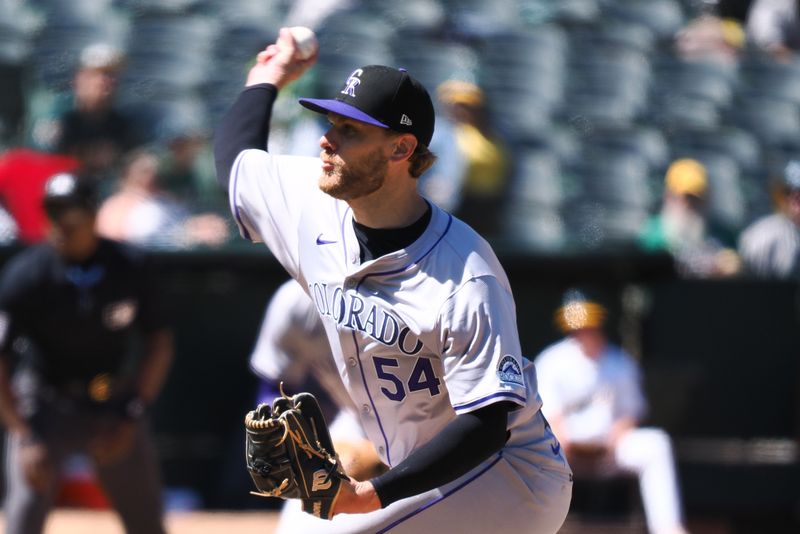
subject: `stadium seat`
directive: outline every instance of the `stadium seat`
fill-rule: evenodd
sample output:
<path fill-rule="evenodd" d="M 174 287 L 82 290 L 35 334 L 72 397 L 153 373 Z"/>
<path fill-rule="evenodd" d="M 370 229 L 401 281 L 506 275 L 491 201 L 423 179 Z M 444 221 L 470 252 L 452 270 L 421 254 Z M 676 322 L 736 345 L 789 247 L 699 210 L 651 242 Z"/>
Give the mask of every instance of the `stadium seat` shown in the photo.
<path fill-rule="evenodd" d="M 610 18 L 599 18 L 589 24 L 571 27 L 569 33 L 571 43 L 575 49 L 592 54 L 605 54 L 612 53 L 616 50 L 628 50 L 648 54 L 652 52 L 655 45 L 655 35 L 646 25 L 629 22 L 624 22 Z"/>
<path fill-rule="evenodd" d="M 396 66 L 406 68 L 425 86 L 433 90 L 441 83 L 447 80 L 456 79 L 475 80 L 478 67 L 478 57 L 475 51 L 469 46 L 432 39 L 425 38 L 415 41 L 414 46 L 409 46 L 405 43 L 395 41 L 391 44 Z M 421 49 L 427 50 L 423 55 L 417 52 Z"/>
<path fill-rule="evenodd" d="M 567 45 L 564 32 L 555 26 L 542 26 L 528 30 L 503 33 L 482 43 L 479 49 L 479 82 L 486 92 L 490 109 L 502 120 L 506 122 L 516 137 L 524 137 L 548 127 L 554 111 L 560 107 L 565 91 L 566 49 Z"/>
<path fill-rule="evenodd" d="M 649 168 L 665 168 L 669 161 L 670 150 L 666 140 L 660 130 L 650 127 L 616 128 L 612 126 L 602 125 L 587 132 L 583 137 L 583 143 L 588 146 L 601 149 L 628 152 L 644 156 Z"/>
<path fill-rule="evenodd" d="M 489 3 L 483 0 L 443 0 L 442 4 L 447 14 L 448 21 L 451 31 L 456 35 L 466 38 L 478 38 L 490 36 L 498 32 L 517 27 L 519 22 L 518 13 L 518 2 L 514 0 L 497 0 Z"/>
<path fill-rule="evenodd" d="M 569 95 L 567 100 L 563 104 L 559 115 L 562 120 L 575 125 L 580 129 L 592 129 L 600 125 L 611 125 L 619 127 L 629 126 L 634 123 L 640 112 L 640 104 L 637 98 L 629 98 L 624 95 L 603 94 L 588 90 L 580 93 L 576 92 Z"/>
<path fill-rule="evenodd" d="M 372 64 L 395 65 L 390 42 L 391 31 L 387 22 L 376 17 L 361 13 L 337 13 L 327 18 L 317 34 L 320 45 L 319 61 L 315 67 L 321 87 L 321 91 L 328 94 L 339 89 L 345 77 L 357 66 Z"/>
<path fill-rule="evenodd" d="M 545 252 L 555 252 L 562 249 L 567 244 L 568 234 L 560 211 L 534 204 L 528 204 L 521 202 L 514 202 L 504 212 L 504 229 L 502 233 L 502 238 L 518 249 L 538 250 Z"/>
<path fill-rule="evenodd" d="M 557 158 L 562 169 L 574 169 L 582 159 L 581 135 L 574 128 L 559 124 L 552 124 L 536 132 L 531 132 L 526 135 L 519 136 L 514 139 L 515 144 L 512 149 L 515 152 L 525 152 L 531 150 L 537 150 L 549 152 Z"/>
<path fill-rule="evenodd" d="M 122 75 L 120 85 L 120 99 L 126 103 L 152 99 L 163 100 L 181 99 L 189 95 L 198 94 L 211 75 L 214 56 L 214 44 L 220 29 L 219 24 L 213 17 L 201 15 L 158 14 L 150 12 L 133 18 L 128 55 L 127 67 Z M 192 47 L 184 44 L 192 42 Z"/>
<path fill-rule="evenodd" d="M 614 208 L 635 208 L 647 211 L 654 204 L 655 200 L 649 179 L 651 170 L 646 157 L 642 154 L 625 149 L 588 145 L 584 151 L 584 162 L 580 171 L 583 190 L 587 197 Z"/>
<path fill-rule="evenodd" d="M 604 4 L 604 15 L 617 19 L 624 23 L 631 23 L 640 24 L 649 28 L 660 39 L 666 40 L 670 39 L 683 27 L 685 20 L 681 5 L 675 0 L 618 0 Z"/>
<path fill-rule="evenodd" d="M 510 203 L 521 202 L 528 204 L 534 204 L 558 210 L 565 199 L 565 191 L 562 183 L 561 174 L 558 158 L 551 153 L 539 149 L 529 150 L 518 150 L 514 162 L 514 173 L 509 190 Z"/>
<path fill-rule="evenodd" d="M 600 25 L 570 32 L 570 54 L 568 66 L 567 91 L 560 115 L 568 120 L 576 116 L 582 116 L 601 124 L 613 124 L 624 125 L 631 124 L 645 109 L 650 88 L 651 74 L 648 52 L 642 43 L 633 44 L 629 39 L 618 39 L 612 27 L 607 25 Z"/>
<path fill-rule="evenodd" d="M 800 136 L 800 110 L 797 104 L 784 100 L 760 97 L 739 97 L 730 108 L 729 120 L 736 125 L 755 134 L 760 141 L 768 145 L 779 143 Z"/>
<path fill-rule="evenodd" d="M 650 103 L 647 115 L 649 121 L 668 132 L 676 128 L 690 127 L 711 129 L 717 127 L 722 121 L 722 113 L 717 105 L 710 101 L 679 95 L 670 95 L 669 97 L 656 99 Z"/>
<path fill-rule="evenodd" d="M 186 130 L 199 131 L 209 128 L 210 122 L 205 102 L 200 98 L 192 96 L 185 96 L 181 98 L 153 100 L 143 99 L 129 102 L 122 105 L 121 109 L 133 117 L 144 138 L 162 140 L 168 130 L 173 131 L 179 125 Z"/>
<path fill-rule="evenodd" d="M 545 0 L 554 8 L 553 20 L 564 24 L 573 25 L 579 25 L 583 23 L 589 23 L 597 19 L 601 13 L 600 8 L 601 0 Z"/>
<path fill-rule="evenodd" d="M 721 154 L 735 159 L 739 167 L 748 173 L 757 174 L 763 165 L 762 151 L 757 139 L 750 133 L 739 128 L 727 126 L 716 128 L 699 128 L 683 127 L 671 129 L 669 133 L 669 144 L 673 153 L 678 154 L 695 152 L 700 151 Z"/>
<path fill-rule="evenodd" d="M 138 14 L 169 14 L 182 13 L 186 12 L 197 5 L 201 3 L 200 0 L 124 0 L 124 3 L 129 10 Z"/>
<path fill-rule="evenodd" d="M 32 49 L 34 39 L 44 23 L 43 18 L 25 4 L 10 2 L 0 2 L 0 62 L 9 65 L 19 65 L 29 57 Z"/>
<path fill-rule="evenodd" d="M 376 12 L 382 18 L 388 21 L 394 30 L 398 32 L 426 32 L 431 33 L 438 32 L 446 24 L 447 12 L 441 2 L 434 0 L 409 0 L 399 3 L 394 0 L 375 0 L 364 4 Z"/>
<path fill-rule="evenodd" d="M 660 56 L 654 63 L 654 71 L 655 75 L 654 92 L 663 99 L 678 95 L 690 99 L 698 99 L 711 102 L 720 108 L 728 106 L 731 102 L 736 89 L 738 78 L 737 70 L 730 66 L 718 63 L 701 61 L 685 61 L 670 55 Z"/>
<path fill-rule="evenodd" d="M 105 42 L 124 50 L 128 35 L 130 22 L 125 12 L 111 8 L 110 2 L 103 1 L 95 2 L 87 0 L 79 0 L 73 3 L 61 0 L 48 2 L 43 11 L 44 23 L 35 40 L 33 54 L 37 59 L 33 64 L 33 83 L 42 84 L 51 89 L 63 90 L 69 87 L 80 53 L 86 46 L 98 42 Z"/>
<path fill-rule="evenodd" d="M 632 247 L 636 240 L 649 215 L 649 211 L 637 207 L 625 206 L 610 206 L 588 197 L 571 203 L 569 209 L 563 212 L 564 220 L 570 243 L 581 249 L 594 249 L 622 247 Z"/>

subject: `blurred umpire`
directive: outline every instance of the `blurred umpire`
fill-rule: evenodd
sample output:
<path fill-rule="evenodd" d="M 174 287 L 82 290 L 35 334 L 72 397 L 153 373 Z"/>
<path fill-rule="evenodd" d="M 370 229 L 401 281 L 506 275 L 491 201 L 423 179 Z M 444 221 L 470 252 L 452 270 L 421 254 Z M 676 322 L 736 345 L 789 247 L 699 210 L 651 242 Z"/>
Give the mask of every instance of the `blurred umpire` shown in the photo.
<path fill-rule="evenodd" d="M 0 279 L 0 414 L 8 430 L 6 520 L 8 534 L 40 533 L 57 490 L 61 464 L 72 453 L 86 453 L 93 461 L 99 481 L 130 534 L 163 533 L 159 470 L 145 415 L 147 405 L 155 399 L 165 379 L 173 356 L 173 343 L 145 258 L 125 246 L 99 238 L 95 232 L 96 197 L 92 186 L 71 174 L 59 174 L 47 181 L 44 202 L 51 228 L 48 242 L 23 251 L 9 262 Z"/>

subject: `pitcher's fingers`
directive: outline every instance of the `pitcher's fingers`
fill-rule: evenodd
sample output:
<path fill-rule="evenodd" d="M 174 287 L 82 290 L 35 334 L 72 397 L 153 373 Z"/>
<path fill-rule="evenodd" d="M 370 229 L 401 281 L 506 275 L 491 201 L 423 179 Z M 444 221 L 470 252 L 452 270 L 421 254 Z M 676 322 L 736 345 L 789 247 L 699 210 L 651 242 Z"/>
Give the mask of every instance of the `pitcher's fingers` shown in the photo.
<path fill-rule="evenodd" d="M 276 44 L 279 47 L 280 51 L 284 53 L 287 58 L 291 58 L 295 56 L 297 50 L 297 46 L 291 32 L 288 28 L 285 27 L 280 29 L 278 38 Z"/>
<path fill-rule="evenodd" d="M 279 49 L 277 45 L 271 44 L 264 50 L 258 53 L 256 60 L 257 63 L 262 64 L 267 63 L 271 59 L 278 53 Z"/>

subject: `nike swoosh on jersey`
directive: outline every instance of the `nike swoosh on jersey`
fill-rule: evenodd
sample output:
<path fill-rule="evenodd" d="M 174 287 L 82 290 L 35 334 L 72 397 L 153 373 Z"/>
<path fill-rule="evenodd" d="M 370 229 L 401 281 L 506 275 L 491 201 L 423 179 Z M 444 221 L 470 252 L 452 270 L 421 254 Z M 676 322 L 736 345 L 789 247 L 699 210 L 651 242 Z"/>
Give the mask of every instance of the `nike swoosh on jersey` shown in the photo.
<path fill-rule="evenodd" d="M 321 233 L 316 239 L 316 244 L 318 245 L 333 244 L 338 242 L 335 240 L 328 240 L 323 238 L 323 234 Z"/>
<path fill-rule="evenodd" d="M 555 444 L 550 444 L 550 446 L 551 450 L 554 455 L 558 455 L 561 449 L 561 447 L 560 442 L 556 442 Z"/>

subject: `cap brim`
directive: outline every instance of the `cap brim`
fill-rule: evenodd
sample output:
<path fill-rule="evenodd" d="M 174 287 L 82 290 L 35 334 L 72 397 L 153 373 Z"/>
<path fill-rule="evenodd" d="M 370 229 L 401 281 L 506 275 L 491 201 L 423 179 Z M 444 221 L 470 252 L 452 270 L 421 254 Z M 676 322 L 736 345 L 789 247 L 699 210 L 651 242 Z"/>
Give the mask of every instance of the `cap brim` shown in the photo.
<path fill-rule="evenodd" d="M 303 98 L 298 101 L 303 107 L 319 113 L 326 113 L 331 112 L 346 117 L 373 125 L 383 128 L 390 128 L 389 126 L 381 122 L 355 107 L 342 101 L 331 99 L 317 99 Z"/>

